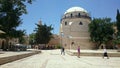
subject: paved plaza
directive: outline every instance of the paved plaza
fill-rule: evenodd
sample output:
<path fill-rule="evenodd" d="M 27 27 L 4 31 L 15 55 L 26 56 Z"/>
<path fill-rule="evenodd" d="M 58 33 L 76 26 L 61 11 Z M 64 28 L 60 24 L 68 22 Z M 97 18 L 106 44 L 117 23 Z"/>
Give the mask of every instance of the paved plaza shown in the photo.
<path fill-rule="evenodd" d="M 0 66 L 0 68 L 120 68 L 120 57 L 110 57 L 110 59 L 106 59 L 106 58 L 104 59 L 101 57 L 83 56 L 82 56 L 79 58 L 78 58 L 75 56 L 71 56 L 67 54 L 63 55 L 60 54 L 60 50 L 42 50 L 42 53 L 38 54 L 22 59 L 9 63 L 5 64 Z"/>
<path fill-rule="evenodd" d="M 25 54 L 28 53 L 32 53 L 28 51 L 20 52 L 15 52 L 9 51 L 11 52 L 0 52 L 1 54 L 0 53 L 0 58 L 7 57 L 15 55 Z M 2 53 L 3 53 L 3 54 L 2 55 Z"/>

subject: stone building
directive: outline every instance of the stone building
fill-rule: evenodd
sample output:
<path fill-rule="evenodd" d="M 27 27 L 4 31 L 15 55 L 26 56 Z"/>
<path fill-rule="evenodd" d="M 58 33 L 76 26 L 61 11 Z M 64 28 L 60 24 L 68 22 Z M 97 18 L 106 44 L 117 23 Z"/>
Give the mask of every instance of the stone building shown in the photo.
<path fill-rule="evenodd" d="M 60 41 L 59 35 L 55 34 L 53 34 L 53 39 L 52 37 L 48 44 L 49 45 L 54 45 L 55 46 L 60 44 L 59 40 Z"/>
<path fill-rule="evenodd" d="M 0 49 L 2 49 L 8 45 L 5 44 L 7 44 L 5 39 L 0 38 Z M 13 38 L 9 40 L 8 44 L 10 45 L 17 44 L 19 42 L 18 38 Z"/>
<path fill-rule="evenodd" d="M 88 12 L 84 9 L 80 7 L 71 7 L 73 8 L 69 8 L 64 14 L 61 19 L 60 27 L 60 31 L 61 41 L 60 41 L 62 45 L 63 46 L 68 49 L 76 49 L 79 45 L 81 49 L 93 49 L 94 47 L 93 43 L 91 41 L 90 43 L 90 38 L 88 30 L 88 25 L 91 21 L 91 18 Z"/>
<path fill-rule="evenodd" d="M 19 39 L 17 38 L 11 38 L 8 43 L 10 45 L 20 44 L 19 43 Z M 5 39 L 0 38 L 0 49 L 3 49 L 6 45 L 7 47 L 6 43 L 7 44 Z M 24 43 L 21 44 L 28 45 L 29 45 L 29 40 L 28 36 L 24 35 L 26 36 L 23 36 L 24 40 Z"/>

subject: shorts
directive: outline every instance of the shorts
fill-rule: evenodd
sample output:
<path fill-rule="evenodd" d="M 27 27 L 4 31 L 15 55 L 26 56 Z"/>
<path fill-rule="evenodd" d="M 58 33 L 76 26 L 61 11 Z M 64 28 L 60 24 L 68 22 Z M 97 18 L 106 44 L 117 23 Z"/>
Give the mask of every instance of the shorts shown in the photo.
<path fill-rule="evenodd" d="M 105 51 L 104 56 L 108 56 L 106 52 Z"/>

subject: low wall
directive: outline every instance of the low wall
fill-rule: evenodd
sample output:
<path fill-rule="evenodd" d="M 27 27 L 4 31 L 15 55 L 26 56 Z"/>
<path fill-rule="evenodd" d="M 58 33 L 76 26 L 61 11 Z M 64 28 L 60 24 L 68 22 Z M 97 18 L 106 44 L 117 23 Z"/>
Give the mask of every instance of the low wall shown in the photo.
<path fill-rule="evenodd" d="M 90 53 L 85 52 L 81 52 L 80 55 L 81 56 L 93 56 L 102 57 L 103 55 L 103 53 L 96 53 L 88 52 Z M 108 53 L 108 56 L 111 57 L 120 57 L 120 53 L 118 52 L 114 53 Z M 73 52 L 67 51 L 68 54 L 72 56 L 77 56 L 77 52 Z"/>
<path fill-rule="evenodd" d="M 10 62 L 24 58 L 30 56 L 40 53 L 42 52 L 40 51 L 34 51 L 34 52 L 23 54 L 11 56 L 0 58 L 0 65 Z"/>

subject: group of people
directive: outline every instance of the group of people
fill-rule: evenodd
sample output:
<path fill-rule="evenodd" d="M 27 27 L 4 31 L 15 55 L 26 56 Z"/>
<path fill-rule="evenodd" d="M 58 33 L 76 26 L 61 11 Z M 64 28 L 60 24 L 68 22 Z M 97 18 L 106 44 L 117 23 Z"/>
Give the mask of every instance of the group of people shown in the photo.
<path fill-rule="evenodd" d="M 104 45 L 103 50 L 104 48 L 103 57 L 104 60 L 104 57 L 108 57 L 106 58 L 109 59 L 109 57 L 107 53 L 106 47 Z M 80 58 L 80 46 L 78 46 L 77 51 L 77 57 Z M 65 55 L 65 48 L 63 47 L 61 47 L 61 56 L 62 54 Z"/>

